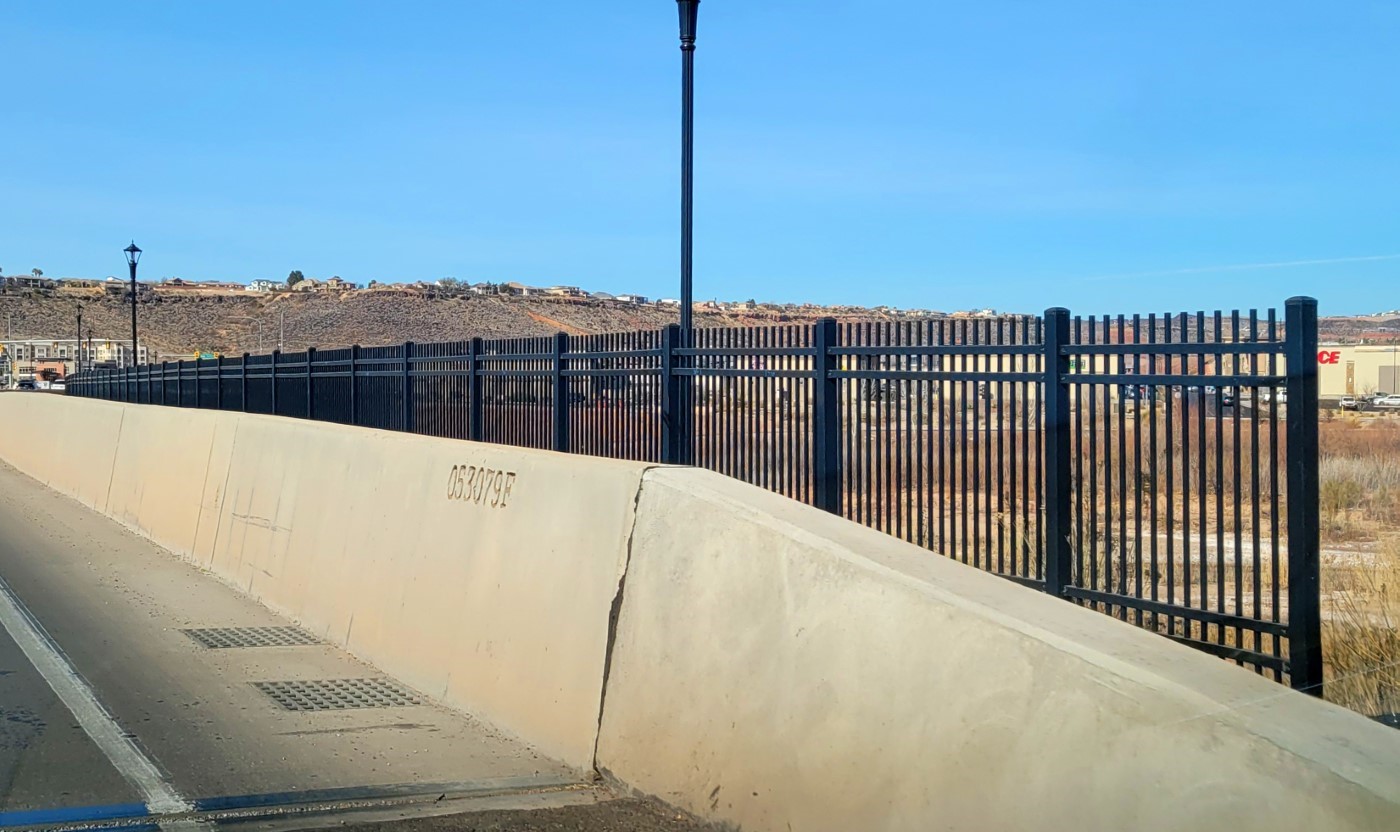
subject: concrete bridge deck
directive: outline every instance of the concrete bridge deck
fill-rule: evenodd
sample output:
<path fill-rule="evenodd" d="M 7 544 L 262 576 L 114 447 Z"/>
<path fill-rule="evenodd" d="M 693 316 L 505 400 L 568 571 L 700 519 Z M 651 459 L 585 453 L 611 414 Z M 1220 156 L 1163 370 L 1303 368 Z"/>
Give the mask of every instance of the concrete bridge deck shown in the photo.
<path fill-rule="evenodd" d="M 306 809 L 362 809 L 366 820 L 451 810 L 554 807 L 590 804 L 609 796 L 564 766 L 466 716 L 429 703 L 335 710 L 286 710 L 253 685 L 265 681 L 384 678 L 383 674 L 327 644 L 216 649 L 203 646 L 185 629 L 286 627 L 291 623 L 202 571 L 90 509 L 0 463 L 0 728 L 0 825 L 120 822 L 124 818 L 242 817 L 286 825 L 295 814 L 307 825 Z"/>

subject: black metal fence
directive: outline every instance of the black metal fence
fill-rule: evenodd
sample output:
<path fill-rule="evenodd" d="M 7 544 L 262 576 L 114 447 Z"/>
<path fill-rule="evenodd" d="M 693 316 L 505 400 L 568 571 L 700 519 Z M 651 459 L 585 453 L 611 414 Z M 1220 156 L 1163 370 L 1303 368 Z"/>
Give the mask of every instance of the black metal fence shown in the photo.
<path fill-rule="evenodd" d="M 792 497 L 975 566 L 1118 617 L 1312 692 L 1321 690 L 1315 300 L 1294 297 L 1280 323 L 1274 311 L 1082 318 L 1054 308 L 1040 318 L 843 323 L 643 332 L 349 348 L 187 361 L 83 373 L 68 380 L 68 395 L 312 418 L 362 426 L 627 459 L 699 465 Z"/>

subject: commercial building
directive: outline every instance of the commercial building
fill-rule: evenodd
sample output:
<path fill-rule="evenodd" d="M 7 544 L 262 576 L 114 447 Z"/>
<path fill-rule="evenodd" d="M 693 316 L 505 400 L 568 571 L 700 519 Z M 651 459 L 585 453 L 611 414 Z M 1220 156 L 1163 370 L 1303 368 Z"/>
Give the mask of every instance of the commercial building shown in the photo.
<path fill-rule="evenodd" d="M 3 360 L 4 386 L 12 386 L 20 380 L 36 378 L 43 369 L 52 369 L 64 377 L 76 370 L 79 354 L 77 338 L 62 339 L 0 339 L 0 356 Z M 83 338 L 81 354 L 83 368 L 128 366 L 131 362 L 131 341 L 126 340 Z M 148 353 L 146 345 L 140 344 L 138 351 L 139 363 L 147 363 Z"/>
<path fill-rule="evenodd" d="M 1400 393 L 1400 345 L 1386 345 L 1323 345 L 1319 347 L 1318 357 L 1319 395 L 1325 397 L 1339 397 L 1343 395 L 1363 396 L 1379 392 Z"/>

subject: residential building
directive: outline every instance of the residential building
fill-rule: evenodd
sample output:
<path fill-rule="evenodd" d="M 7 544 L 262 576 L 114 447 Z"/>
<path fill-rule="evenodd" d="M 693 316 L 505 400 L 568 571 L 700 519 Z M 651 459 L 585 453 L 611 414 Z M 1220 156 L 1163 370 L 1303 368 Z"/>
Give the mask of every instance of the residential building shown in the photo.
<path fill-rule="evenodd" d="M 631 304 L 644 305 L 649 303 L 649 299 L 645 296 L 633 294 L 625 294 L 616 296 L 617 301 Z"/>
<path fill-rule="evenodd" d="M 586 297 L 587 293 L 580 288 L 575 286 L 553 286 L 544 290 L 544 295 L 566 297 Z"/>
<path fill-rule="evenodd" d="M 672 307 L 680 307 L 682 302 L 678 299 L 667 298 L 656 301 L 657 305 Z"/>
<path fill-rule="evenodd" d="M 109 296 L 130 297 L 130 286 L 129 281 L 113 278 L 109 278 L 103 285 L 104 292 Z M 137 286 L 138 296 L 143 296 L 151 292 L 152 288 L 151 284 L 138 281 Z"/>
<path fill-rule="evenodd" d="M 0 288 L 7 290 L 34 289 L 55 289 L 58 281 L 52 279 L 32 276 L 6 276 L 0 278 Z"/>
<path fill-rule="evenodd" d="M 255 292 L 274 292 L 286 287 L 284 282 L 264 279 L 257 279 L 252 281 L 247 286 L 245 290 Z"/>
<path fill-rule="evenodd" d="M 333 276 L 325 281 L 322 288 L 327 291 L 334 292 L 352 291 L 361 288 L 356 284 L 344 280 L 337 276 Z"/>

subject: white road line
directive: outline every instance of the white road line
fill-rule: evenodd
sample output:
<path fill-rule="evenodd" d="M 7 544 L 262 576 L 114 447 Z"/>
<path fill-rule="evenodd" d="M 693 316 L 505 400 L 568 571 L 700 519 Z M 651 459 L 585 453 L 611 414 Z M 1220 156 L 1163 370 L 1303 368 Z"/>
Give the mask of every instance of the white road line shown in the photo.
<path fill-rule="evenodd" d="M 113 765 L 140 793 L 151 812 L 157 814 L 188 812 L 193 808 L 169 783 L 152 760 L 141 751 L 107 711 L 58 646 L 1 577 L 0 580 L 0 623 L 85 731 Z"/>

